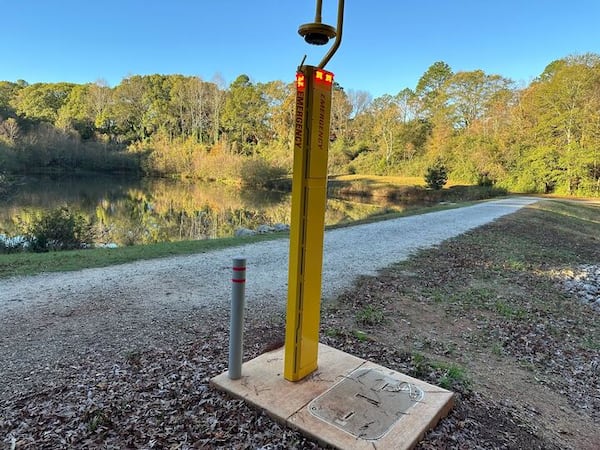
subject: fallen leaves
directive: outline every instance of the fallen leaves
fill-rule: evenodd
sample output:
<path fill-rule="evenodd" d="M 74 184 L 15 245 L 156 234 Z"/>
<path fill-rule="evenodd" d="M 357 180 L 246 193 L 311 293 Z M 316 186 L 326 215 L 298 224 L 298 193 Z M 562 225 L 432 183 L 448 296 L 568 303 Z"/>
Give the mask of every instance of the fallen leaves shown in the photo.
<path fill-rule="evenodd" d="M 118 363 L 107 361 L 102 365 L 94 362 L 91 356 L 86 364 L 66 366 L 63 380 L 49 381 L 57 386 L 0 402 L 0 431 L 4 445 L 18 449 L 63 448 L 100 448 L 111 449 L 134 448 L 186 449 L 223 448 L 287 448 L 291 445 L 300 445 L 304 448 L 318 448 L 317 444 L 310 442 L 292 430 L 287 429 L 240 401 L 232 399 L 208 386 L 210 378 L 226 370 L 227 352 L 227 331 L 223 328 L 216 328 L 209 338 L 185 344 L 178 348 L 152 350 L 136 354 L 135 358 L 126 358 Z M 257 353 L 255 346 L 250 346 L 249 358 Z"/>

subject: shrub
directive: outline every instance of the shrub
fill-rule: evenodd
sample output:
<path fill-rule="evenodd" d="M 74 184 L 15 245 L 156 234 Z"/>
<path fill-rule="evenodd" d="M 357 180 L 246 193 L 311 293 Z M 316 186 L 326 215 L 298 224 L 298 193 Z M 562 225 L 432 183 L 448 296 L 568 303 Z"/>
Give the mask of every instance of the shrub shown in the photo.
<path fill-rule="evenodd" d="M 474 201 L 502 196 L 504 196 L 508 194 L 507 190 L 499 187 L 491 186 L 453 186 L 443 192 L 442 199 L 445 201 Z"/>
<path fill-rule="evenodd" d="M 92 224 L 83 214 L 70 211 L 67 207 L 61 207 L 46 212 L 35 218 L 29 223 L 23 226 L 23 233 L 29 243 L 29 247 L 36 252 L 44 252 L 50 250 L 59 250 L 81 248 L 93 241 L 93 233 Z"/>
<path fill-rule="evenodd" d="M 426 183 L 427 187 L 434 190 L 441 190 L 446 183 L 448 179 L 448 174 L 445 165 L 437 164 L 428 168 L 424 178 Z"/>
<path fill-rule="evenodd" d="M 477 185 L 485 187 L 490 187 L 494 185 L 495 184 L 494 179 L 490 178 L 488 174 L 480 174 L 477 178 Z"/>
<path fill-rule="evenodd" d="M 276 181 L 287 175 L 287 171 L 283 168 L 271 165 L 263 159 L 259 158 L 254 158 L 244 161 L 241 170 L 241 175 L 242 185 L 248 187 L 271 188 Z"/>

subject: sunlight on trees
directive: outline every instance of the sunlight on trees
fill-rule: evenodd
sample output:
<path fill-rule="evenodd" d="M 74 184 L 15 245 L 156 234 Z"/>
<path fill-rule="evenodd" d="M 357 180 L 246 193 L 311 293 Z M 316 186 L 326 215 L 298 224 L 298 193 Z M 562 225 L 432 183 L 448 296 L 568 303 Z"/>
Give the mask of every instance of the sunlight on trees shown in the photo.
<path fill-rule="evenodd" d="M 420 176 L 437 161 L 444 165 L 452 179 L 518 191 L 600 196 L 600 56 L 595 54 L 569 56 L 549 63 L 541 75 L 521 89 L 509 79 L 479 70 L 455 72 L 443 61 L 432 63 L 419 80 L 414 90 L 408 88 L 373 99 L 366 91 L 347 91 L 336 83 L 333 93 L 329 169 L 334 174 L 361 173 L 367 174 Z M 293 84 L 280 81 L 256 83 L 243 73 L 228 86 L 218 77 L 209 82 L 197 77 L 155 74 L 129 76 L 112 89 L 101 81 L 91 84 L 0 82 L 0 141 L 3 165 L 10 171 L 21 172 L 39 169 L 129 171 L 181 177 L 243 181 L 242 173 L 253 174 L 250 178 L 263 185 L 267 180 L 257 178 L 281 176 L 291 171 L 295 89 Z"/>

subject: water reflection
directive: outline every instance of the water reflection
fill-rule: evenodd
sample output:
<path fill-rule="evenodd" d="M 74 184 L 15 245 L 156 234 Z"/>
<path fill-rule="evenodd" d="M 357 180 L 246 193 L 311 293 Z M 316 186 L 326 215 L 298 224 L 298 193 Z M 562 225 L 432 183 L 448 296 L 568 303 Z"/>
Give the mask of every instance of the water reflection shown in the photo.
<path fill-rule="evenodd" d="M 0 232 L 12 236 L 19 234 L 19 222 L 26 222 L 42 211 L 66 205 L 73 210 L 86 214 L 94 222 L 97 236 L 96 243 L 115 243 L 119 245 L 129 245 L 178 240 L 205 239 L 232 236 L 238 227 L 254 229 L 263 224 L 272 225 L 278 223 L 290 224 L 290 195 L 285 193 L 244 190 L 219 184 L 153 179 L 138 180 L 95 176 L 83 178 L 57 178 L 43 177 L 25 179 L 12 197 L 1 202 L 0 219 Z M 386 206 L 329 199 L 325 222 L 330 225 L 364 218 L 381 212 Z"/>

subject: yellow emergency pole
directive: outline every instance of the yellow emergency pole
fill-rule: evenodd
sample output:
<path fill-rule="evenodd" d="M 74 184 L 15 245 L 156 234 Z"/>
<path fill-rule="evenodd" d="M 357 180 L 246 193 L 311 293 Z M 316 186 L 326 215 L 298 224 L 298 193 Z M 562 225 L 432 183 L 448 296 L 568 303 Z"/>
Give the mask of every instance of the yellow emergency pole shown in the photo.
<path fill-rule="evenodd" d="M 284 377 L 290 381 L 298 381 L 317 369 L 320 314 L 322 260 L 323 252 L 324 222 L 327 192 L 327 168 L 333 74 L 317 67 L 304 65 L 299 68 L 296 78 L 296 111 L 295 120 L 291 226 L 285 348 Z"/>
<path fill-rule="evenodd" d="M 333 74 L 323 69 L 341 44 L 343 20 L 344 0 L 338 0 L 337 28 L 321 23 L 322 0 L 317 0 L 315 22 L 301 25 L 298 31 L 308 44 L 323 45 L 335 36 L 335 42 L 317 67 L 303 64 L 298 68 L 296 79 L 296 110 L 294 130 L 294 150 L 288 290 L 284 363 L 284 379 L 291 381 L 299 381 L 317 369 L 319 336 L 324 225 L 327 191 L 327 169 Z"/>

